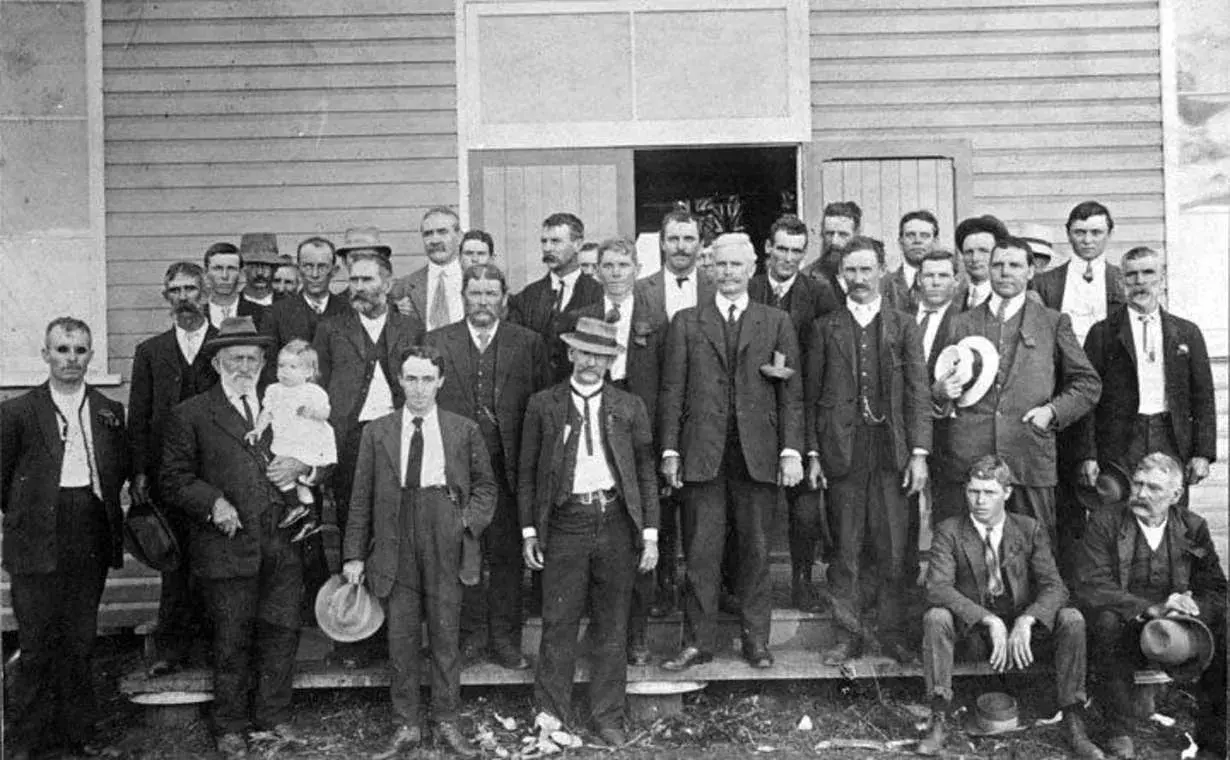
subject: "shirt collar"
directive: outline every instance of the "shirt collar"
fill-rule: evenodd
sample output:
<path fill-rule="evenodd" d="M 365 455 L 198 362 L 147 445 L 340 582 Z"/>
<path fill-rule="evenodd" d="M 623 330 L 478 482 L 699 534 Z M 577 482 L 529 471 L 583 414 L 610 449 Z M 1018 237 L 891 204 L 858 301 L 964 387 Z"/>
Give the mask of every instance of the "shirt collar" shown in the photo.
<path fill-rule="evenodd" d="M 442 265 L 429 261 L 427 265 L 429 279 L 434 279 L 442 274 L 447 277 L 451 278 L 455 275 L 460 275 L 461 271 L 460 257 L 456 256 L 449 263 Z"/>
<path fill-rule="evenodd" d="M 603 386 L 603 382 L 585 385 L 580 383 L 573 377 L 569 380 L 572 391 L 583 396 L 591 396 L 595 393 L 601 390 Z"/>
<path fill-rule="evenodd" d="M 789 292 L 798 276 L 797 272 L 786 280 L 782 281 L 775 280 L 771 275 L 767 275 L 767 279 L 770 286 L 775 292 L 779 290 L 783 293 Z"/>
<path fill-rule="evenodd" d="M 174 329 L 178 337 L 183 340 L 191 342 L 199 341 L 204 335 L 210 323 L 206 319 L 196 330 L 190 331 L 185 330 L 177 323 L 174 324 Z"/>
<path fill-rule="evenodd" d="M 387 319 L 388 313 L 389 313 L 387 307 L 384 312 L 378 317 L 372 318 L 366 316 L 357 310 L 355 312 L 359 318 L 362 324 L 375 327 L 376 326 L 383 327 Z"/>
<path fill-rule="evenodd" d="M 630 293 L 624 301 L 617 303 L 604 294 L 604 311 L 609 312 L 611 309 L 618 308 L 620 312 L 621 320 L 622 321 L 630 316 L 632 303 L 632 296 Z"/>
<path fill-rule="evenodd" d="M 917 284 L 918 268 L 903 260 L 902 263 L 902 275 L 907 284 L 912 287 Z"/>
<path fill-rule="evenodd" d="M 63 409 L 69 409 L 76 410 L 81 407 L 84 398 L 86 386 L 84 382 L 78 386 L 77 390 L 69 394 L 65 394 L 58 391 L 49 383 L 48 387 L 50 391 L 54 402 Z"/>
<path fill-rule="evenodd" d="M 916 312 L 917 316 L 921 318 L 929 308 L 934 311 L 936 317 L 942 318 L 952 303 L 951 299 L 942 305 L 937 307 L 930 307 L 924 302 L 920 302 Z"/>
<path fill-rule="evenodd" d="M 238 407 L 242 406 L 241 396 L 246 395 L 249 401 L 250 406 L 254 415 L 258 413 L 260 409 L 259 402 L 259 395 L 255 384 L 250 391 L 242 392 L 231 384 L 224 378 L 220 378 L 220 385 L 225 395 L 229 402 Z"/>
<path fill-rule="evenodd" d="M 877 295 L 873 300 L 866 304 L 861 304 L 847 297 L 846 304 L 848 309 L 854 313 L 874 315 L 879 313 L 882 303 L 882 297 Z"/>
<path fill-rule="evenodd" d="M 562 284 L 565 289 L 572 288 L 576 283 L 582 273 L 579 268 L 574 270 L 570 273 L 561 277 L 555 274 L 554 272 L 550 273 L 552 290 L 556 290 Z"/>
<path fill-rule="evenodd" d="M 1075 255 L 1070 260 L 1070 264 L 1068 272 L 1069 277 L 1075 276 L 1081 278 L 1088 267 L 1087 265 L 1091 262 L 1093 272 L 1098 276 L 1104 275 L 1106 268 L 1106 260 L 1105 255 L 1100 255 L 1089 262 Z"/>
<path fill-rule="evenodd" d="M 1007 305 L 1005 311 L 1005 319 L 1011 319 L 1022 309 L 1027 296 L 1027 291 L 1022 292 L 1007 300 Z M 987 302 L 992 314 L 995 315 L 999 311 L 1000 302 L 1004 300 L 997 294 L 993 292 Z"/>
<path fill-rule="evenodd" d="M 725 318 L 732 304 L 740 314 L 745 311 L 749 303 L 749 297 L 746 291 L 736 298 L 732 300 L 719 292 L 715 293 L 715 303 L 720 314 Z"/>
<path fill-rule="evenodd" d="M 1002 536 L 1004 526 L 1006 522 L 1007 515 L 1004 513 L 998 522 L 992 525 L 987 525 L 975 519 L 971 516 L 971 521 L 980 537 L 986 540 L 989 534 L 992 540 Z"/>
<path fill-rule="evenodd" d="M 423 421 L 422 429 L 425 431 L 429 429 L 434 429 L 438 423 L 438 405 L 433 405 L 431 409 L 426 413 L 422 415 Z M 402 427 L 404 436 L 409 437 L 413 432 L 413 419 L 415 415 L 407 408 L 403 406 Z"/>
<path fill-rule="evenodd" d="M 301 295 L 305 303 L 311 308 L 315 310 L 318 303 L 320 306 L 322 311 L 328 307 L 329 299 L 332 294 L 328 291 L 318 300 L 314 299 L 304 290 Z"/>
<path fill-rule="evenodd" d="M 467 318 L 465 323 L 473 341 L 477 343 L 480 332 Z M 487 335 L 489 339 L 493 339 L 500 324 L 500 320 L 497 319 L 493 324 L 484 331 Z"/>

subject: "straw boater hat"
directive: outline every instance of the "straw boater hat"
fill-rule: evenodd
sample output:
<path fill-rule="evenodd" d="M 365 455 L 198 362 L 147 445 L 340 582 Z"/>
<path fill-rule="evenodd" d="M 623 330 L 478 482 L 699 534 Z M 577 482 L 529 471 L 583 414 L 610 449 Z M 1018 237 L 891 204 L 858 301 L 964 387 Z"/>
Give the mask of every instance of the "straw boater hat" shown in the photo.
<path fill-rule="evenodd" d="M 1028 243 L 1035 257 L 1045 257 L 1050 261 L 1055 257 L 1053 236 L 1049 227 L 1034 223 L 1022 223 L 1018 229 L 1017 236 Z"/>
<path fill-rule="evenodd" d="M 999 357 L 997 349 L 989 340 L 982 336 L 973 335 L 964 338 L 956 344 L 945 347 L 937 358 L 934 374 L 937 380 L 953 370 L 964 391 L 955 401 L 957 407 L 967 407 L 977 403 L 986 393 L 994 382 L 999 366 Z"/>
<path fill-rule="evenodd" d="M 241 238 L 239 249 L 240 257 L 244 264 L 264 264 L 277 267 L 282 262 L 278 254 L 277 239 L 274 233 L 244 233 Z"/>
<path fill-rule="evenodd" d="M 967 716 L 964 728 L 968 734 L 976 736 L 987 736 L 1008 733 L 1019 730 L 1023 727 L 1019 719 L 1019 712 L 1016 700 L 1008 694 L 996 692 L 979 695 L 974 707 Z"/>
<path fill-rule="evenodd" d="M 381 242 L 381 234 L 378 228 L 370 226 L 346 229 L 343 241 L 336 249 L 336 253 L 344 257 L 354 250 L 370 250 L 381 256 L 387 258 L 391 256 L 391 248 Z"/>
<path fill-rule="evenodd" d="M 1143 656 L 1152 663 L 1161 668 L 1176 681 L 1194 680 L 1208 667 L 1212 659 L 1215 644 L 1212 632 L 1204 622 L 1196 618 L 1183 615 L 1175 615 L 1148 621 L 1141 629 L 1140 645 Z"/>
<path fill-rule="evenodd" d="M 384 609 L 363 584 L 348 584 L 341 575 L 334 575 L 320 588 L 315 601 L 315 612 L 319 627 L 331 640 L 344 643 L 353 642 L 367 638 L 376 632 L 384 622 Z"/>
<path fill-rule="evenodd" d="M 624 352 L 625 348 L 617 342 L 617 325 L 593 317 L 580 317 L 573 332 L 562 334 L 561 339 L 568 345 L 579 350 L 595 354 L 615 356 Z"/>
<path fill-rule="evenodd" d="M 220 349 L 231 346 L 252 345 L 268 349 L 273 346 L 274 340 L 272 336 L 264 335 L 257 331 L 255 324 L 251 316 L 238 316 L 225 319 L 220 326 L 216 335 L 203 343 L 201 351 L 209 358 Z"/>

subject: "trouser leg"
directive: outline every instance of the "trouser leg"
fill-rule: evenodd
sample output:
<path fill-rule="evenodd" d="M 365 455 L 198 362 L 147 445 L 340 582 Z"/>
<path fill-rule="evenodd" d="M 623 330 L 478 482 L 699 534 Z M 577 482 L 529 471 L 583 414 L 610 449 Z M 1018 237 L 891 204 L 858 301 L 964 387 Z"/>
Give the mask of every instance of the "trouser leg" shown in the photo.
<path fill-rule="evenodd" d="M 807 573 L 809 577 L 816 558 L 816 548 L 822 534 L 821 522 L 824 512 L 823 492 L 808 490 L 804 484 L 786 491 L 788 515 L 789 546 L 792 569 Z"/>
<path fill-rule="evenodd" d="M 1224 619 L 1208 619 L 1207 623 L 1214 634 L 1213 658 L 1200 677 L 1197 688 L 1201 698 L 1198 702 L 1195 719 L 1195 740 L 1201 749 L 1211 752 L 1215 756 L 1226 756 L 1227 714 L 1226 710 L 1227 692 L 1226 676 L 1227 666 L 1227 646 Z"/>
<path fill-rule="evenodd" d="M 203 580 L 202 587 L 214 629 L 213 646 L 214 672 L 214 700 L 212 709 L 214 729 L 217 734 L 240 733 L 249 727 L 248 705 L 250 690 L 249 678 L 252 671 L 252 655 L 260 587 L 259 577 Z"/>
<path fill-rule="evenodd" d="M 717 623 L 719 574 L 726 533 L 726 477 L 720 476 L 710 482 L 687 484 L 682 492 L 682 536 L 684 541 L 686 568 L 686 582 L 684 592 L 685 642 L 705 652 L 713 653 L 718 647 Z"/>
<path fill-rule="evenodd" d="M 867 529 L 874 555 L 875 579 L 877 585 L 878 625 L 881 631 L 897 634 L 904 631 L 909 624 L 904 615 L 907 585 L 913 582 L 913 575 L 906 577 L 905 568 L 906 546 L 909 530 L 908 501 L 899 485 L 899 474 L 894 470 L 880 469 L 874 476 L 868 492 L 868 520 Z"/>
<path fill-rule="evenodd" d="M 290 544 L 286 531 L 277 531 L 267 538 L 259 580 L 259 594 L 252 663 L 258 681 L 253 700 L 253 719 L 258 728 L 267 729 L 289 722 L 293 688 L 293 676 L 303 593 L 303 573 L 299 548 Z"/>
<path fill-rule="evenodd" d="M 927 698 L 938 696 L 949 702 L 953 698 L 952 677 L 956 637 L 955 620 L 949 609 L 936 607 L 930 609 L 924 614 L 923 623 L 922 653 L 924 684 Z"/>
<path fill-rule="evenodd" d="M 515 649 L 520 650 L 522 621 L 521 616 L 522 601 L 521 596 L 523 565 L 520 534 L 515 496 L 501 486 L 495 516 L 492 523 L 484 533 L 486 555 L 490 570 L 486 600 L 491 644 L 507 645 Z"/>
<path fill-rule="evenodd" d="M 1134 733 L 1135 721 L 1133 717 L 1132 700 L 1133 673 L 1140 663 L 1139 642 L 1139 625 L 1125 619 L 1112 609 L 1102 609 L 1093 612 L 1090 629 L 1091 647 L 1094 654 L 1093 664 L 1095 673 L 1095 697 L 1101 707 L 1108 715 L 1112 735 L 1128 735 Z"/>
<path fill-rule="evenodd" d="M 1066 607 L 1059 610 L 1050 636 L 1054 653 L 1057 695 L 1057 703 L 1060 708 L 1065 708 L 1075 704 L 1084 704 L 1086 700 L 1087 646 L 1085 619 L 1076 608 Z"/>
<path fill-rule="evenodd" d="M 623 723 L 627 673 L 625 659 L 626 624 L 633 586 L 636 581 L 637 556 L 633 536 L 633 526 L 621 501 L 610 504 L 597 535 L 597 544 L 590 563 L 590 586 L 592 636 L 591 672 L 588 690 L 593 723 L 599 728 L 618 728 Z"/>
<path fill-rule="evenodd" d="M 579 625 L 590 583 L 590 565 L 592 529 L 575 532 L 557 530 L 553 523 L 544 550 L 544 568 L 541 572 L 543 589 L 542 634 L 535 683 L 535 699 L 538 707 L 565 721 L 572 721 L 572 693 L 577 654 Z"/>
<path fill-rule="evenodd" d="M 8 702 L 9 718 L 8 745 L 10 750 L 20 747 L 27 748 L 44 744 L 54 735 L 60 683 L 58 674 L 64 635 L 60 622 L 63 618 L 64 601 L 61 595 L 67 580 L 61 573 L 15 574 L 10 577 L 12 607 L 18 626 L 18 639 L 21 655 L 13 680 Z"/>
<path fill-rule="evenodd" d="M 456 719 L 460 704 L 460 616 L 462 600 L 462 587 L 459 577 L 463 528 L 459 506 L 440 491 L 432 490 L 423 493 L 417 505 L 415 537 L 420 576 L 426 593 L 424 604 L 430 648 L 431 717 L 434 722 L 450 722 Z"/>
<path fill-rule="evenodd" d="M 769 571 L 769 556 L 766 523 L 770 519 L 777 495 L 777 487 L 741 478 L 727 478 L 727 500 L 733 507 L 735 533 L 737 538 L 739 563 L 736 589 L 741 601 L 742 638 L 753 644 L 767 646 L 769 638 L 771 621 L 771 583 Z"/>
<path fill-rule="evenodd" d="M 421 620 L 422 598 L 421 585 L 417 578 L 414 584 L 394 583 L 386 600 L 390 680 L 390 699 L 395 720 L 404 725 L 421 726 L 420 701 Z"/>

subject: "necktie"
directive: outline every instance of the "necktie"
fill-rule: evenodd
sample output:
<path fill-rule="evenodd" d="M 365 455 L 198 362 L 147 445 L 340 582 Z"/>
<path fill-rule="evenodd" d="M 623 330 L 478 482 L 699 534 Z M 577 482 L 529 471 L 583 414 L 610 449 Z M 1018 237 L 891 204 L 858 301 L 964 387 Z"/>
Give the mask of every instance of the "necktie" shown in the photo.
<path fill-rule="evenodd" d="M 428 329 L 435 329 L 447 325 L 450 321 L 448 306 L 445 292 L 446 284 L 444 276 L 442 272 L 436 279 L 436 288 L 429 309 L 429 320 Z"/>
<path fill-rule="evenodd" d="M 685 285 L 689 279 L 687 276 L 678 276 L 674 279 L 676 279 L 679 289 L 683 289 Z"/>
<path fill-rule="evenodd" d="M 971 285 L 967 299 L 967 310 L 975 308 L 979 303 L 976 290 Z"/>
<path fill-rule="evenodd" d="M 733 326 L 736 322 L 737 318 L 737 306 L 733 303 L 729 306 L 727 319 L 729 325 Z"/>
<path fill-rule="evenodd" d="M 587 395 L 581 393 L 574 388 L 572 393 L 582 400 L 584 409 L 582 415 L 582 421 L 581 425 L 584 438 L 587 456 L 593 456 L 594 452 L 593 443 L 593 437 L 590 414 L 590 401 L 600 393 L 602 389 L 600 387 L 592 393 Z"/>
<path fill-rule="evenodd" d="M 1094 274 L 1091 260 L 1087 264 L 1086 269 L 1082 276 L 1086 283 L 1092 283 L 1094 279 Z"/>
<path fill-rule="evenodd" d="M 76 429 L 78 433 L 83 456 L 86 462 L 92 489 L 97 497 L 102 498 L 101 485 L 96 470 L 93 456 L 85 430 L 84 409 L 86 400 L 84 393 L 76 414 L 77 424 Z M 52 406 L 61 424 L 61 439 L 67 452 L 71 444 L 69 439 L 74 439 L 69 421 L 67 417 L 57 404 Z"/>
<path fill-rule="evenodd" d="M 412 420 L 414 431 L 411 437 L 407 458 L 405 482 L 405 488 L 418 488 L 420 484 L 422 465 L 424 440 L 422 433 L 423 418 L 415 416 Z"/>
<path fill-rule="evenodd" d="M 1004 592 L 1001 569 L 996 551 L 991 539 L 990 529 L 984 538 L 984 557 L 988 571 L 988 595 L 993 598 L 999 597 Z"/>
<path fill-rule="evenodd" d="M 1155 347 L 1151 344 L 1149 328 L 1151 320 L 1151 315 L 1141 315 L 1139 319 L 1141 323 L 1142 339 L 1142 346 L 1147 356 L 1147 360 L 1151 363 L 1156 361 L 1156 352 Z"/>
<path fill-rule="evenodd" d="M 563 300 L 564 290 L 564 285 L 562 281 L 558 283 L 558 287 L 554 291 L 554 296 L 553 310 L 556 314 L 560 313 L 563 309 L 564 304 Z"/>
<path fill-rule="evenodd" d="M 619 322 L 621 318 L 621 313 L 618 305 L 614 305 L 605 315 L 605 322 L 614 324 Z"/>
<path fill-rule="evenodd" d="M 240 398 L 244 413 L 246 426 L 249 431 L 253 430 L 255 426 L 255 422 L 251 406 L 248 400 L 248 394 L 243 394 Z"/>
<path fill-rule="evenodd" d="M 998 322 L 1003 323 L 1007 317 L 1007 307 L 1008 303 L 1006 299 L 1001 299 L 996 314 Z"/>
<path fill-rule="evenodd" d="M 481 353 L 485 352 L 489 345 L 490 341 L 490 331 L 479 331 L 477 335 L 479 346 L 479 352 Z"/>
<path fill-rule="evenodd" d="M 920 323 L 920 331 L 925 336 L 933 317 L 936 313 L 936 310 L 932 309 L 926 309 L 924 312 L 923 317 Z"/>

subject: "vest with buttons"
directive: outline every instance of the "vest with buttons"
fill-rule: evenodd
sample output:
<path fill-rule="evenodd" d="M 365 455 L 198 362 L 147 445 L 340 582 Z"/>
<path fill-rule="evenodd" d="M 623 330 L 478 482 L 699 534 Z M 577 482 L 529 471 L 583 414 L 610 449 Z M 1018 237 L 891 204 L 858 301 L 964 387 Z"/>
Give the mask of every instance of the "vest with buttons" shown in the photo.
<path fill-rule="evenodd" d="M 847 311 L 854 332 L 855 352 L 855 368 L 860 397 L 867 400 L 866 408 L 859 402 L 859 424 L 877 424 L 865 416 L 868 411 L 876 419 L 883 419 L 887 406 L 884 402 L 880 377 L 882 369 L 879 362 L 880 352 L 879 336 L 882 316 L 878 313 L 865 329 L 854 319 L 853 314 Z"/>
<path fill-rule="evenodd" d="M 737 440 L 738 430 L 736 415 L 736 366 L 741 327 L 747 312 L 746 308 L 733 325 L 728 321 L 725 314 L 722 315 L 727 360 L 728 416 L 727 436 L 728 446 L 732 440 Z"/>
<path fill-rule="evenodd" d="M 468 340 L 471 365 L 474 369 L 473 386 L 476 407 L 475 415 L 492 461 L 497 468 L 503 467 L 502 441 L 499 430 L 494 419 L 495 397 L 494 377 L 495 369 L 495 339 L 493 335 L 486 350 L 480 353 L 473 340 Z M 483 414 L 483 409 L 489 410 L 490 414 Z"/>
<path fill-rule="evenodd" d="M 1164 535 L 1156 551 L 1150 548 L 1143 532 L 1137 526 L 1133 557 L 1129 573 L 1128 586 L 1129 593 L 1142 597 L 1153 603 L 1163 603 L 1172 591 L 1171 567 L 1168 535 Z"/>
<path fill-rule="evenodd" d="M 179 394 L 176 401 L 182 401 L 204 392 L 213 386 L 218 380 L 216 372 L 208 361 L 203 361 L 199 351 L 196 363 L 189 364 L 177 344 L 176 349 L 180 382 Z"/>
<path fill-rule="evenodd" d="M 996 380 L 997 387 L 1002 387 L 1013 364 L 1019 342 L 1020 332 L 1025 308 L 1024 304 L 1016 314 L 999 325 L 999 335 L 996 341 L 999 355 L 999 362 Z M 996 321 L 992 311 L 992 321 Z"/>

